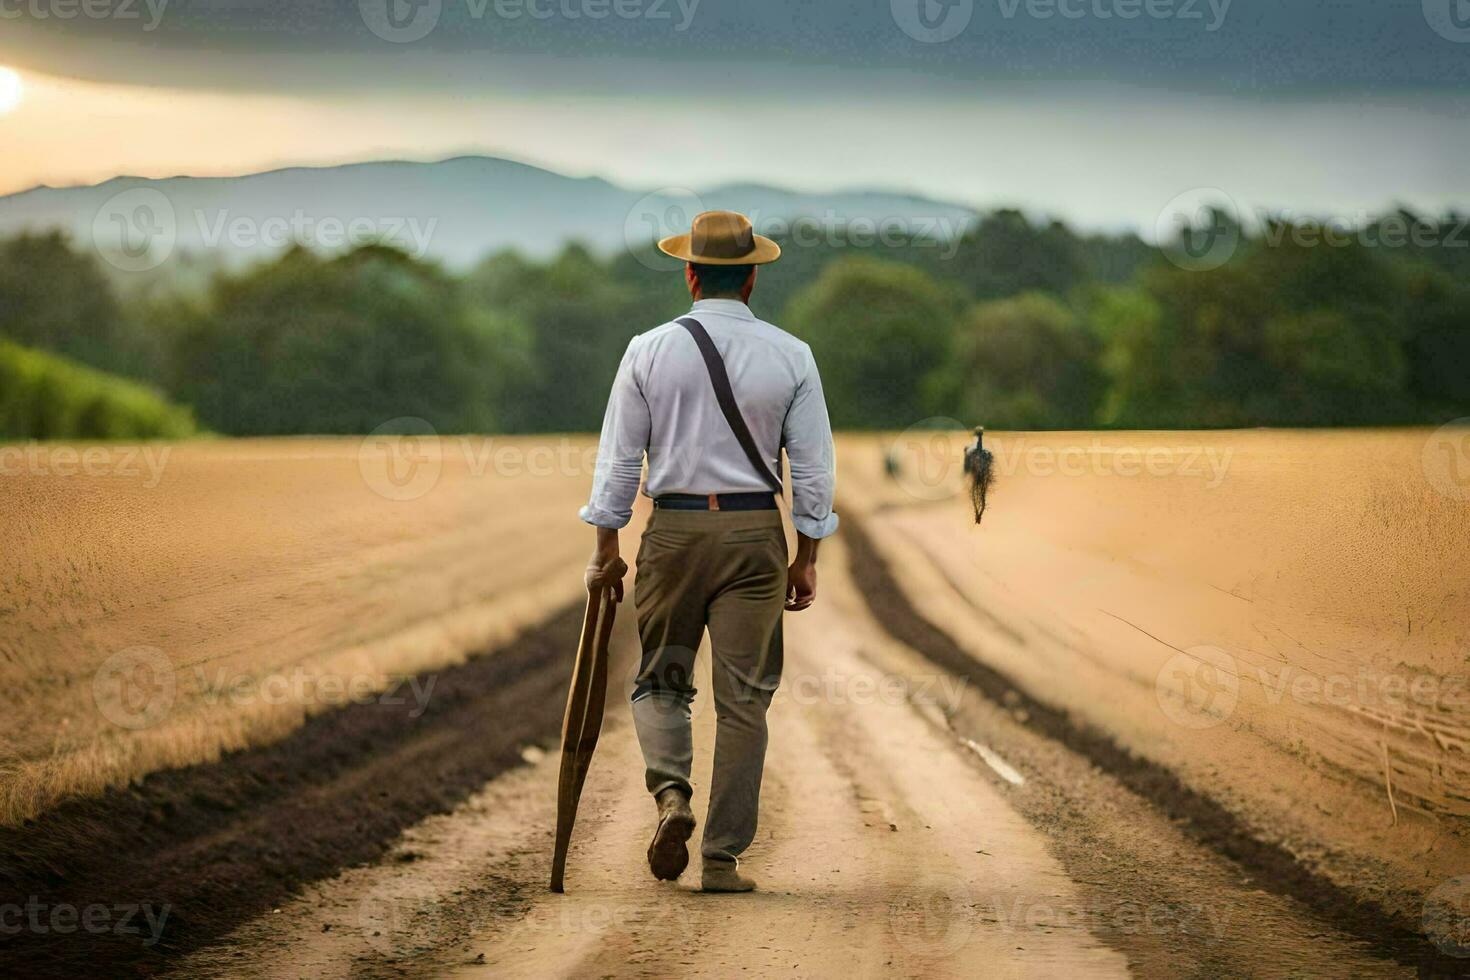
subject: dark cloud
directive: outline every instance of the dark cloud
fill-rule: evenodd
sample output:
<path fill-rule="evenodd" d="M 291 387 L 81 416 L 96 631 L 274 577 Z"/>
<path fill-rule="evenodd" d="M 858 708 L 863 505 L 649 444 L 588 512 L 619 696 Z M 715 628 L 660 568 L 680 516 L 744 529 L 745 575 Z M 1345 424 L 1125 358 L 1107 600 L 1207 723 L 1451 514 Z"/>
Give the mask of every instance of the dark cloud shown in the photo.
<path fill-rule="evenodd" d="M 556 84 L 556 71 L 590 57 L 626 59 L 666 66 L 669 86 L 739 85 L 744 75 L 796 65 L 848 74 L 916 73 L 954 83 L 1006 80 L 1112 81 L 1162 88 L 1259 94 L 1400 89 L 1465 90 L 1470 80 L 1470 23 L 1463 42 L 1454 41 L 1457 21 L 1434 23 L 1435 0 L 1292 0 L 871 0 L 535 0 L 170 0 L 36 0 L 0 0 L 0 61 L 91 79 L 282 91 L 304 84 L 337 88 L 443 88 L 493 68 L 496 58 L 537 58 L 546 77 L 519 77 L 515 85 Z M 415 34 L 414 25 L 434 25 L 424 36 L 406 44 L 382 38 L 385 4 L 399 15 L 386 33 Z M 924 33 L 955 35 L 940 43 L 925 43 Z M 434 71 L 435 57 L 456 70 Z M 636 72 L 626 87 L 645 84 Z M 1460 0 L 1442 0 L 1447 12 Z M 718 62 L 722 78 L 708 76 Z"/>

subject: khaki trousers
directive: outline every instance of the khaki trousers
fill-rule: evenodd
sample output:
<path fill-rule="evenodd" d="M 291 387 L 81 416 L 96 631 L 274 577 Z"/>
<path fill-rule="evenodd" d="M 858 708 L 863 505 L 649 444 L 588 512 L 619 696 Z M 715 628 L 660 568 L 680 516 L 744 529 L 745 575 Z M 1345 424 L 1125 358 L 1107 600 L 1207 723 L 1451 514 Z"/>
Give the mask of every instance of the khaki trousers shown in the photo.
<path fill-rule="evenodd" d="M 779 682 L 783 661 L 782 616 L 786 585 L 787 546 L 779 511 L 684 511 L 655 509 L 640 543 L 634 594 L 643 654 L 632 692 L 632 711 L 645 762 L 647 788 L 654 795 L 671 786 L 691 795 L 692 734 L 690 706 L 696 694 L 693 684 L 695 655 L 708 626 L 712 649 L 712 671 L 717 728 L 709 810 L 704 827 L 702 853 L 706 861 L 734 861 L 754 839 L 767 738 L 766 711 Z"/>

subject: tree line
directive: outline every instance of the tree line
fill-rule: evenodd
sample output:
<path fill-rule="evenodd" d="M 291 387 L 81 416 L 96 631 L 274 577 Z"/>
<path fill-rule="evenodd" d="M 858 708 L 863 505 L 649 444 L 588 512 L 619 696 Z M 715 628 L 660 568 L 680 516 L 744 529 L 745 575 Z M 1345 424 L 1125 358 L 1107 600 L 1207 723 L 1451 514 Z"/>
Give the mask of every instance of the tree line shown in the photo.
<path fill-rule="evenodd" d="M 1231 225 L 1233 251 L 1217 268 L 1177 260 L 1132 236 L 1087 235 L 1003 209 L 981 217 L 958 244 L 913 239 L 877 249 L 828 235 L 822 244 L 789 244 L 781 263 L 762 268 L 752 308 L 811 343 L 821 367 L 835 425 L 855 429 L 900 429 L 937 417 L 1014 429 L 1362 425 L 1440 422 L 1470 413 L 1470 249 L 1456 245 L 1457 218 L 1427 219 L 1400 212 L 1377 219 L 1415 232 L 1395 239 L 1363 233 L 1328 239 L 1304 226 L 1277 222 L 1252 233 Z M 546 261 L 504 251 L 461 275 L 379 244 L 328 257 L 299 247 L 244 271 L 215 273 L 200 286 L 135 288 L 60 234 L 26 234 L 0 242 L 0 379 L 0 438 L 173 436 L 202 428 L 230 435 L 363 433 L 399 417 L 424 418 L 440 432 L 571 432 L 597 429 L 609 384 L 628 338 L 688 310 L 678 267 L 649 247 L 604 259 L 573 243 Z"/>

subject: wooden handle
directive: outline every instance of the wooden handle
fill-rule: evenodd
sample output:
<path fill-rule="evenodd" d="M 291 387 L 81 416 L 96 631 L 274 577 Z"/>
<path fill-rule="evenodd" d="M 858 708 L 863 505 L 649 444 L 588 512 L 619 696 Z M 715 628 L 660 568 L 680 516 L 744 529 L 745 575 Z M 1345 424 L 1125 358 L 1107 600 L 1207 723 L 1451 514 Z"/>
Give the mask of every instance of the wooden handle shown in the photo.
<path fill-rule="evenodd" d="M 562 749 L 558 785 L 557 822 L 550 887 L 553 892 L 563 893 L 566 858 L 581 792 L 600 733 L 605 707 L 610 638 L 616 615 L 616 601 L 610 588 L 589 593 L 562 729 Z"/>

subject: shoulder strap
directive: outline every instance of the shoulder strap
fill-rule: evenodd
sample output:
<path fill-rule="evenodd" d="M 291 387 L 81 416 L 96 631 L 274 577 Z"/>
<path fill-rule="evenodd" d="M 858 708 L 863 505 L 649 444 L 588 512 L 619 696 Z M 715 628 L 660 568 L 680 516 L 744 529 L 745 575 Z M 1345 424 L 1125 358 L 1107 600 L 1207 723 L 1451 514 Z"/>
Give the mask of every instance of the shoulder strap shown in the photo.
<path fill-rule="evenodd" d="M 691 317 L 684 317 L 675 321 L 687 330 L 696 343 L 707 368 L 720 409 L 750 462 L 766 484 L 778 495 L 782 493 L 782 482 L 763 458 L 739 409 L 728 376 L 724 362 L 708 333 L 699 321 Z"/>

